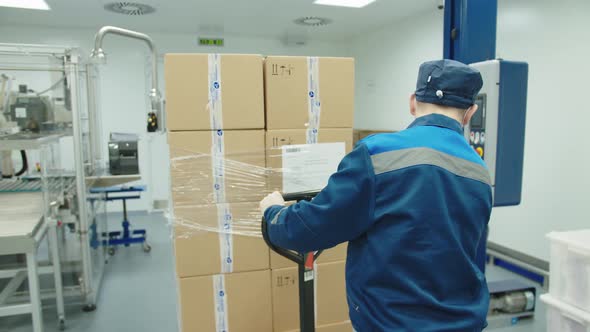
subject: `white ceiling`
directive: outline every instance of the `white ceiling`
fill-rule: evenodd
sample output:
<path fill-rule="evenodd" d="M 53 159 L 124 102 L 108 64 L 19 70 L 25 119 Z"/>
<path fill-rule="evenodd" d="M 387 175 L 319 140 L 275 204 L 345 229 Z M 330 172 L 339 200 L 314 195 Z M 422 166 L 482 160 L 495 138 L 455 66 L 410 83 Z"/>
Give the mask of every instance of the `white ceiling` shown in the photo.
<path fill-rule="evenodd" d="M 104 25 L 114 25 L 149 32 L 192 33 L 211 36 L 238 35 L 276 37 L 282 38 L 288 35 L 299 37 L 304 36 L 310 39 L 329 40 L 341 40 L 373 30 L 398 19 L 426 10 L 437 10 L 436 6 L 440 0 L 379 0 L 364 8 L 359 9 L 314 5 L 312 0 L 139 0 L 135 1 L 155 6 L 157 12 L 144 16 L 126 16 L 105 11 L 102 7 L 111 0 L 46 0 L 52 9 L 47 11 L 26 10 L 0 7 L 0 25 L 33 25 L 66 28 L 97 28 Z M 333 23 L 326 27 L 310 28 L 296 26 L 292 20 L 304 16 L 319 16 L 332 19 Z"/>

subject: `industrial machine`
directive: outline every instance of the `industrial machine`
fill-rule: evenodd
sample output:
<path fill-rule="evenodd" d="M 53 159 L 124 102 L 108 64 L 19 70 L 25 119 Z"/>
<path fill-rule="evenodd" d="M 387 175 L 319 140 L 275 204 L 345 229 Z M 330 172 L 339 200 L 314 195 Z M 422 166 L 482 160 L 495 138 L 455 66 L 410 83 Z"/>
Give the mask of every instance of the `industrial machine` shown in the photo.
<path fill-rule="evenodd" d="M 465 136 L 490 169 L 493 188 L 494 207 L 519 205 L 521 200 L 528 73 L 527 63 L 496 60 L 496 40 L 498 0 L 480 1 L 458 0 L 446 0 L 440 8 L 444 10 L 443 41 L 443 57 L 472 65 L 482 72 L 484 85 L 476 101 L 480 109 L 465 128 Z M 498 319 L 511 324 L 517 323 L 523 316 L 530 317 L 534 316 L 534 302 L 536 293 L 531 292 L 531 288 L 511 280 L 500 285 L 489 283 L 490 294 L 492 299 L 488 320 L 491 328 L 496 325 L 493 320 Z M 547 284 L 548 271 L 540 264 L 526 255 L 511 250 L 499 251 L 500 245 L 487 241 L 487 234 L 486 239 L 478 250 L 476 260 L 480 270 L 485 271 L 487 259 L 497 265 L 501 261 L 504 267 L 535 281 L 542 280 L 540 284 Z M 533 309 L 529 310 L 530 305 L 512 307 L 515 297 L 532 302 Z M 498 308 L 505 305 L 510 308 Z"/>
<path fill-rule="evenodd" d="M 33 132 L 40 132 L 42 124 L 45 124 L 49 119 L 49 100 L 47 97 L 33 96 L 18 96 L 14 104 L 11 105 L 10 110 L 10 118 L 17 123 L 18 127 L 22 130 L 29 130 Z"/>
<path fill-rule="evenodd" d="M 13 94 L 11 93 L 12 79 L 4 74 L 0 74 L 0 135 L 7 135 L 15 133 L 19 131 L 17 124 L 15 122 L 11 122 L 7 120 L 6 116 L 9 112 Z M 0 151 L 1 164 L 0 165 L 0 171 L 2 174 L 2 178 L 12 178 L 14 175 L 19 176 L 23 174 L 28 168 L 26 156 L 26 152 L 21 150 L 22 162 L 22 168 L 15 173 L 11 150 Z"/>
<path fill-rule="evenodd" d="M 100 118 L 97 114 L 95 90 L 97 74 L 96 67 L 82 63 L 79 49 L 54 46 L 0 44 L 0 150 L 2 154 L 2 174 L 4 178 L 0 180 L 0 200 L 5 201 L 18 194 L 29 193 L 41 197 L 29 212 L 40 211 L 38 215 L 41 225 L 46 224 L 59 233 L 59 253 L 64 286 L 63 296 L 80 299 L 86 309 L 94 308 L 102 279 L 107 248 L 91 248 L 89 244 L 93 232 L 100 234 L 106 233 L 106 205 L 100 198 L 105 195 L 89 193 L 89 189 L 104 180 L 104 160 L 100 146 Z M 10 300 L 16 302 L 32 297 L 28 292 L 17 288 Z M 62 297 L 51 290 L 41 289 L 39 297 Z M 10 257 L 0 257 L 0 269 L 11 266 Z M 61 145 L 61 139 L 72 137 L 73 146 L 65 148 Z M 37 310 L 34 304 L 35 331 L 41 330 Z M 9 272 L 20 278 L 23 272 L 18 268 L 11 268 Z M 37 274 L 47 274 L 54 271 L 41 268 Z M 17 223 L 2 225 L 5 231 Z M 47 217 L 46 211 L 51 211 L 51 218 Z M 16 151 L 22 152 L 20 158 L 16 155 Z M 13 222 L 20 216 L 15 214 Z M 3 276 L 11 276 L 3 271 Z"/>
<path fill-rule="evenodd" d="M 530 318 L 534 316 L 537 295 L 535 287 L 516 280 L 501 280 L 503 281 L 489 282 L 488 285 L 490 296 L 490 304 L 488 312 L 488 328 L 498 328 L 513 325 L 517 323 L 522 319 Z"/>
<path fill-rule="evenodd" d="M 481 72 L 484 84 L 476 100 L 479 110 L 474 115 L 465 129 L 465 134 L 471 145 L 484 160 L 490 171 L 493 189 L 493 196 L 494 206 L 508 206 L 520 204 L 521 198 L 524 151 L 527 87 L 528 75 L 528 64 L 521 62 L 516 62 L 500 60 L 492 60 L 478 63 L 470 64 Z"/>
<path fill-rule="evenodd" d="M 491 60 L 470 64 L 481 72 L 484 84 L 475 101 L 479 108 L 465 128 L 465 138 L 488 166 L 492 181 L 493 201 L 494 207 L 520 205 L 522 186 L 528 72 L 528 63 L 499 60 Z M 491 299 L 488 320 L 490 328 L 516 324 L 521 319 L 533 317 L 535 308 L 536 294 L 535 288 L 516 280 L 505 280 L 498 282 L 492 282 L 488 284 Z M 478 254 L 478 262 L 483 271 L 485 267 L 486 255 L 486 247 L 481 247 Z"/>
<path fill-rule="evenodd" d="M 8 138 L 11 134 L 13 139 L 30 138 L 37 138 L 50 135 L 67 133 L 71 131 L 72 119 L 70 91 L 66 84 L 65 71 L 59 76 L 63 76 L 43 91 L 37 92 L 29 88 L 28 84 L 19 84 L 17 92 L 12 90 L 13 82 L 17 81 L 18 76 L 7 76 L 3 72 L 0 76 L 0 137 Z M 21 169 L 15 172 L 14 168 L 13 150 L 2 150 L 2 178 L 20 177 L 29 170 L 26 151 L 20 149 Z"/>
<path fill-rule="evenodd" d="M 79 49 L 58 46 L 7 44 L 0 44 L 0 152 L 1 158 L 0 201 L 4 218 L 0 222 L 0 237 L 8 236 L 11 242 L 0 240 L 2 250 L 25 247 L 20 243 L 35 244 L 26 248 L 27 266 L 15 266 L 11 260 L 14 255 L 26 251 L 6 252 L 0 259 L 0 279 L 12 278 L 0 292 L 0 316 L 32 313 L 34 332 L 43 331 L 40 298 L 56 297 L 61 328 L 65 327 L 63 316 L 63 297 L 73 297 L 82 302 L 84 311 L 94 311 L 108 256 L 107 249 L 113 242 L 107 229 L 106 202 L 109 193 L 98 189 L 139 180 L 137 161 L 137 142 L 118 142 L 112 159 L 104 158 L 97 90 L 98 70 L 93 63 L 86 60 Z M 106 59 L 102 46 L 103 38 L 111 33 L 145 41 L 152 52 L 152 87 L 149 93 L 148 131 L 163 130 L 162 99 L 158 90 L 157 57 L 155 46 L 148 35 L 114 27 L 104 27 L 97 33 L 91 58 L 103 63 Z M 34 258 L 37 246 L 45 234 L 45 228 L 50 232 L 53 268 L 29 263 L 29 256 Z M 39 289 L 36 275 L 54 273 L 56 289 Z M 25 199 L 29 205 L 24 212 L 14 210 L 14 204 L 9 198 L 34 196 L 35 200 Z M 21 290 L 20 285 L 29 273 L 29 289 Z M 66 152 L 65 160 L 71 157 L 71 165 L 63 165 L 60 152 Z M 30 298 L 30 305 L 5 306 L 4 304 L 21 303 Z M 144 232 L 141 237 L 130 240 L 142 242 L 148 250 Z M 15 151 L 20 151 L 22 162 L 17 160 Z M 72 146 L 61 145 L 62 138 Z"/>

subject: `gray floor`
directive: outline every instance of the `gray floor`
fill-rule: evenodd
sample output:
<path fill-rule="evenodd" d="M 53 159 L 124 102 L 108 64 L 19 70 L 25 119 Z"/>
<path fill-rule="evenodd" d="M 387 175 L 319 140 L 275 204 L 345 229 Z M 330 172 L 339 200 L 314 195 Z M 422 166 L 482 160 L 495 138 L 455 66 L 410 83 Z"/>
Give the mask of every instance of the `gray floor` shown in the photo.
<path fill-rule="evenodd" d="M 176 284 L 174 275 L 172 243 L 169 228 L 161 214 L 150 215 L 140 214 L 130 214 L 130 220 L 134 227 L 147 229 L 149 242 L 153 250 L 148 254 L 144 253 L 139 246 L 119 249 L 111 259 L 107 267 L 96 311 L 91 313 L 83 313 L 79 304 L 66 306 L 67 331 L 103 332 L 108 331 L 146 331 L 171 332 L 178 331 L 176 303 Z M 0 318 L 0 332 L 18 332 L 31 331 L 31 320 L 29 315 Z M 55 306 L 47 301 L 48 306 L 44 310 L 45 332 L 58 331 L 55 318 L 56 313 Z M 120 228 L 120 217 L 111 216 L 108 229 Z"/>
<path fill-rule="evenodd" d="M 106 331 L 146 331 L 169 332 L 178 331 L 176 300 L 176 288 L 173 263 L 173 255 L 170 232 L 165 219 L 160 215 L 131 214 L 130 218 L 133 226 L 147 229 L 149 242 L 152 246 L 152 253 L 146 254 L 139 247 L 121 248 L 108 264 L 96 311 L 92 313 L 83 313 L 78 304 L 67 306 L 67 331 L 101 332 Z M 545 308 L 539 301 L 535 319 L 527 321 L 521 321 L 517 325 L 503 328 L 493 329 L 494 332 L 534 332 L 545 331 Z M 31 323 L 30 316 L 24 315 L 15 317 L 0 318 L 0 332 L 18 332 L 31 331 Z M 56 312 L 54 306 L 49 301 L 44 309 L 45 332 L 58 331 L 55 318 Z M 493 267 L 489 267 L 487 274 L 489 281 L 519 278 L 508 271 Z M 109 229 L 119 228 L 119 217 L 112 216 Z"/>

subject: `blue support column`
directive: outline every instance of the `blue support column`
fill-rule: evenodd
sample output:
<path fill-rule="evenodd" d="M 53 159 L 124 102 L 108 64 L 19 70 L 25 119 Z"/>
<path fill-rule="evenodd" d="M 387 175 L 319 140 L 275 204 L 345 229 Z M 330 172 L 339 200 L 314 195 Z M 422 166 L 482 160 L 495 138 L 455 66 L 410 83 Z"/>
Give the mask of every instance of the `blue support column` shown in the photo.
<path fill-rule="evenodd" d="M 453 59 L 468 64 L 483 61 L 495 59 L 496 53 L 497 0 L 445 0 L 444 25 L 444 38 L 443 57 L 446 59 Z M 481 271 L 485 272 L 486 254 L 487 231 L 486 229 L 485 240 L 478 249 L 476 260 L 477 264 Z"/>
<path fill-rule="evenodd" d="M 468 64 L 488 60 L 495 59 L 496 53 L 497 0 L 445 0 L 444 27 L 444 58 L 456 60 Z"/>

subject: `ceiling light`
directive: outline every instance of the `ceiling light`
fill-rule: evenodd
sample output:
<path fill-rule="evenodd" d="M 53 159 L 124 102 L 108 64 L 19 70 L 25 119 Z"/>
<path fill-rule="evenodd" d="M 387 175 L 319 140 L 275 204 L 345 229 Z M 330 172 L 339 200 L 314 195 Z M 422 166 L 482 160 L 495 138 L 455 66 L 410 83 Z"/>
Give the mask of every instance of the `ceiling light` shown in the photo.
<path fill-rule="evenodd" d="M 46 10 L 50 10 L 49 5 L 43 0 L 0 0 L 0 7 L 7 7 L 27 9 Z"/>
<path fill-rule="evenodd" d="M 149 14 L 155 12 L 155 8 L 149 5 L 140 3 L 130 2 L 112 2 L 104 5 L 104 9 L 108 11 L 120 14 L 128 15 L 133 16 L 139 16 Z"/>
<path fill-rule="evenodd" d="M 295 24 L 299 25 L 316 27 L 325 26 L 331 23 L 332 22 L 330 19 L 321 17 L 316 17 L 310 16 L 308 17 L 302 17 L 295 20 L 294 21 Z"/>
<path fill-rule="evenodd" d="M 338 6 L 345 7 L 360 8 L 364 7 L 376 1 L 377 0 L 317 0 L 313 3 L 319 5 Z"/>

